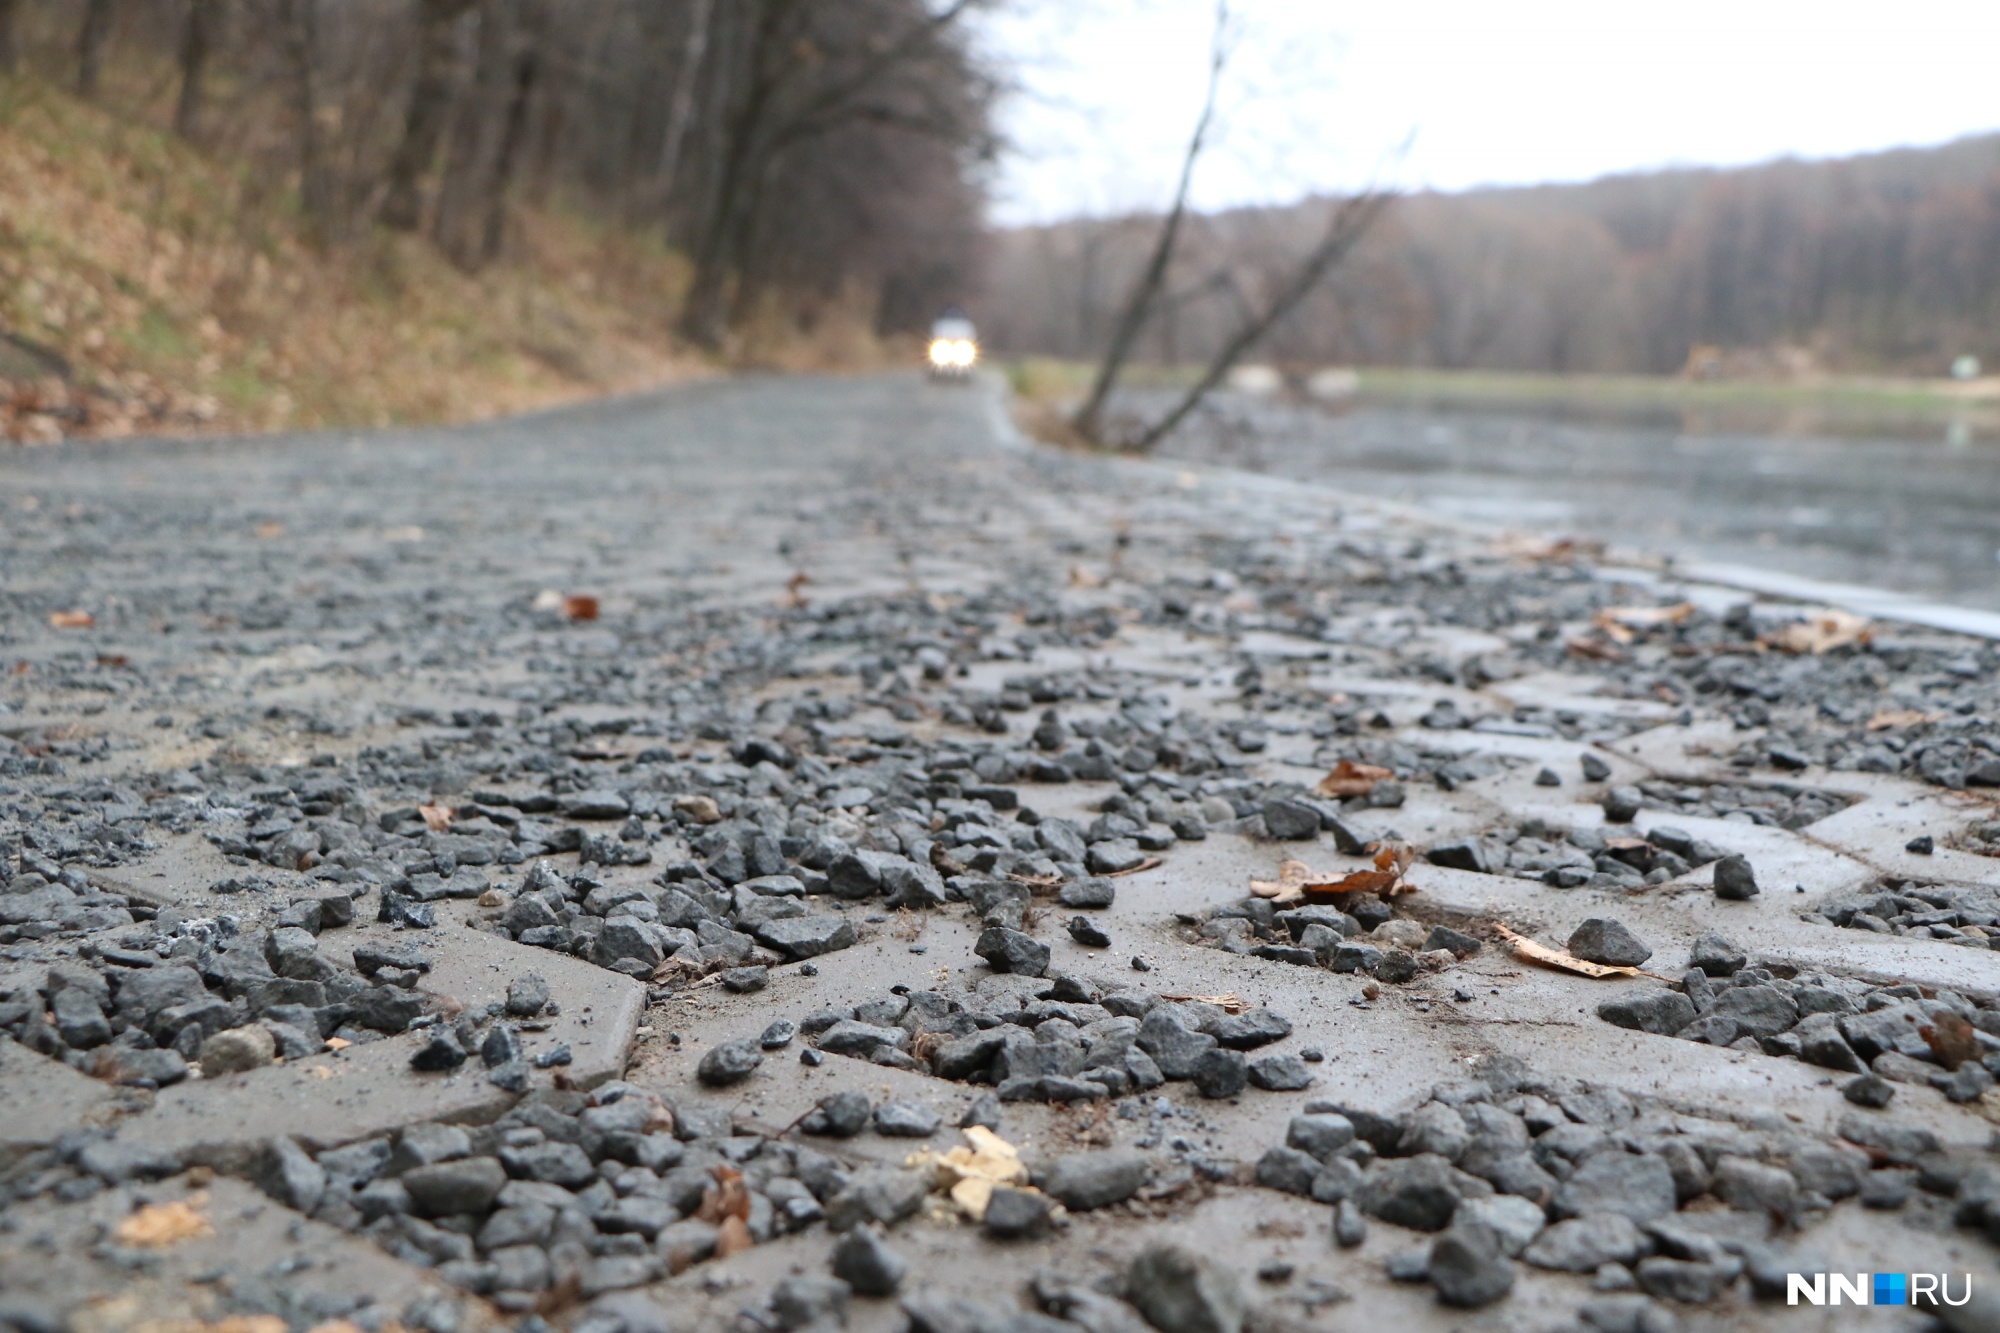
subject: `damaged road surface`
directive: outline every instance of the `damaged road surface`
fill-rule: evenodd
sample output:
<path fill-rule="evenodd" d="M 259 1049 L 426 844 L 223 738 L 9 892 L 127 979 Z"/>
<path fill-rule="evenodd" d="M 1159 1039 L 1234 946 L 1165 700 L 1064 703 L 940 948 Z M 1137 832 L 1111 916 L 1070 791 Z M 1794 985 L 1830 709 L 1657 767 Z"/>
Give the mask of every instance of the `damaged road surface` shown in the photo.
<path fill-rule="evenodd" d="M 1775 1325 L 2000 1329 L 2000 997 L 2000 653 L 1982 640 L 1763 599 L 1544 537 L 1480 533 L 1319 487 L 1027 449 L 987 392 L 894 379 L 725 382 L 464 430 L 231 442 L 67 446 L 9 455 L 0 481 L 0 1328 L 85 1332 L 914 1329 L 919 1333 L 1217 1333 L 1352 1325 L 1650 1333 Z M 1942 1273 L 1944 1304 L 1806 1313 L 1787 1304 L 1792 1276 Z"/>

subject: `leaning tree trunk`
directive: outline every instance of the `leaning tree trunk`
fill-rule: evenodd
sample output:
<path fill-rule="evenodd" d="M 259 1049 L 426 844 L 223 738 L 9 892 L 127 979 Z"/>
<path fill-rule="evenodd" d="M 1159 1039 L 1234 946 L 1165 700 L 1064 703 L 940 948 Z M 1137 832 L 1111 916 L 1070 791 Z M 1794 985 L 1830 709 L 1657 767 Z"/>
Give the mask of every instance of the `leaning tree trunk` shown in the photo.
<path fill-rule="evenodd" d="M 17 0 L 0 0 L 0 75 L 12 75 L 18 67 L 18 50 L 16 42 L 16 22 Z"/>
<path fill-rule="evenodd" d="M 300 180 L 300 209 L 318 239 L 327 239 L 335 228 L 335 193 L 319 124 L 318 68 L 318 0 L 289 0 L 284 27 L 284 40 L 288 63 L 294 116 L 297 122 Z"/>
<path fill-rule="evenodd" d="M 190 0 L 179 52 L 181 83 L 174 119 L 174 131 L 183 139 L 192 140 L 196 137 L 206 68 L 212 50 L 220 16 L 220 0 Z"/>
<path fill-rule="evenodd" d="M 399 230 L 414 231 L 420 225 L 423 207 L 423 179 L 431 169 L 446 128 L 459 62 L 457 23 L 471 8 L 474 0 L 424 0 L 420 12 L 419 69 L 405 121 L 404 131 L 389 168 L 389 182 L 380 213 L 383 224 Z"/>
<path fill-rule="evenodd" d="M 520 0 L 483 0 L 480 9 L 477 62 L 472 86 L 461 99 L 453 125 L 433 223 L 434 239 L 455 265 L 468 272 L 476 270 L 483 260 L 491 187 L 517 82 L 514 41 L 521 10 Z"/>
<path fill-rule="evenodd" d="M 91 99 L 98 94 L 102 57 L 109 38 L 112 16 L 112 0 L 88 0 L 78 36 L 78 59 L 77 92 L 82 98 Z"/>

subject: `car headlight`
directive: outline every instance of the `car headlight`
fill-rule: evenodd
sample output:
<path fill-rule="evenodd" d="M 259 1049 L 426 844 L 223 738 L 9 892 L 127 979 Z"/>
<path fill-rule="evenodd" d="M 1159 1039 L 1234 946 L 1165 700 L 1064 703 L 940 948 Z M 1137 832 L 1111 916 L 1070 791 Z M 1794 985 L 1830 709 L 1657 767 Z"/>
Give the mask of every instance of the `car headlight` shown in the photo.
<path fill-rule="evenodd" d="M 945 339 L 936 339 L 931 342 L 928 350 L 929 360 L 933 366 L 942 367 L 954 364 L 956 354 L 954 341 Z"/>
<path fill-rule="evenodd" d="M 969 367 L 973 365 L 977 357 L 977 349 L 975 344 L 968 340 L 957 340 L 952 346 L 953 364 L 962 367 Z"/>

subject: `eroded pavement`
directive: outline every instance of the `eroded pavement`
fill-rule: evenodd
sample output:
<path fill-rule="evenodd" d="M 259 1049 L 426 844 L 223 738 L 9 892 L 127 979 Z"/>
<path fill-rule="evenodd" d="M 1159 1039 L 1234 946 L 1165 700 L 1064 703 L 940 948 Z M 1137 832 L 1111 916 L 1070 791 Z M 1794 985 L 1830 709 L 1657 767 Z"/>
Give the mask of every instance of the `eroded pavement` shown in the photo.
<path fill-rule="evenodd" d="M 2000 876 L 1992 645 L 1763 599 L 1541 537 L 1494 538 L 1316 487 L 1023 448 L 988 391 L 885 380 L 743 380 L 458 431 L 18 452 L 0 473 L 5 685 L 0 697 L 0 1321 L 25 1329 L 880 1329 L 1215 1333 L 1395 1320 L 1411 1328 L 1998 1327 Z M 1944 1274 L 1950 1306 L 1789 1306 L 1788 1274 Z M 1508 935 L 1623 965 L 1604 978 L 1526 960 Z M 1388 893 L 1269 887 L 1334 884 L 1415 854 Z"/>

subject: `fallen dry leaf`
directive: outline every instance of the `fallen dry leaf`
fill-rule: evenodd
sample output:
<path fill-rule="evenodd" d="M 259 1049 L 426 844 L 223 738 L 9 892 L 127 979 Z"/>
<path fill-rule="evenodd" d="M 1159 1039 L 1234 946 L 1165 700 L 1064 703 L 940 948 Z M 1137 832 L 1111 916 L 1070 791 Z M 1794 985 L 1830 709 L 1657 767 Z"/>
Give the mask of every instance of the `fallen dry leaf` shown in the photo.
<path fill-rule="evenodd" d="M 696 1215 L 702 1221 L 717 1223 L 728 1217 L 746 1221 L 751 1207 L 749 1193 L 743 1182 L 743 1173 L 731 1167 L 719 1165 L 710 1170 L 716 1184 L 705 1188 L 702 1201 Z"/>
<path fill-rule="evenodd" d="M 743 1217 L 730 1215 L 718 1226 L 714 1255 L 718 1259 L 724 1259 L 753 1247 L 755 1242 Z"/>
<path fill-rule="evenodd" d="M 1503 924 L 1495 923 L 1495 931 L 1513 947 L 1516 956 L 1524 960 L 1591 978 L 1651 975 L 1635 967 L 1598 964 L 1578 958 L 1566 951 L 1541 944 L 1512 930 Z"/>
<path fill-rule="evenodd" d="M 1829 608 L 1811 614 L 1759 639 L 1759 644 L 1794 654 L 1820 654 L 1848 644 L 1866 644 L 1873 638 L 1869 620 L 1843 611 Z"/>
<path fill-rule="evenodd" d="M 1105 579 L 1084 567 L 1079 565 L 1070 567 L 1069 576 L 1070 586 L 1084 588 L 1093 588 L 1101 586 Z"/>
<path fill-rule="evenodd" d="M 1344 798 L 1370 795 L 1379 782 L 1393 777 L 1392 770 L 1343 759 L 1316 784 L 1316 790 L 1320 795 L 1332 798 Z"/>
<path fill-rule="evenodd" d="M 1919 1035 L 1923 1038 L 1946 1069 L 1955 1071 L 1962 1063 L 1980 1059 L 1980 1044 L 1972 1024 L 1958 1014 L 1945 1011 L 1934 1018 L 1931 1024 L 1919 1028 Z"/>
<path fill-rule="evenodd" d="M 1592 619 L 1595 625 L 1621 644 L 1630 644 L 1634 640 L 1635 632 L 1683 622 L 1694 614 L 1695 606 L 1686 601 L 1666 607 L 1616 607 L 1600 609 Z"/>
<path fill-rule="evenodd" d="M 800 590 L 812 581 L 809 575 L 802 571 L 795 571 L 786 582 L 786 596 L 782 604 L 793 609 L 802 609 L 808 605 L 808 600 Z"/>
<path fill-rule="evenodd" d="M 346 1048 L 352 1044 L 350 1040 L 337 1037 L 327 1037 L 324 1044 L 330 1049 L 337 1052 Z"/>
<path fill-rule="evenodd" d="M 1161 994 L 1160 999 L 1176 1002 L 1193 1001 L 1215 1005 L 1232 1014 L 1243 1012 L 1249 1005 L 1237 994 L 1231 992 L 1211 995 L 1179 994 Z"/>
<path fill-rule="evenodd" d="M 1504 535 L 1497 547 L 1504 554 L 1530 560 L 1554 562 L 1569 562 L 1582 558 L 1595 558 L 1601 556 L 1605 549 L 1602 540 L 1563 538 L 1553 540 L 1518 533 Z"/>
<path fill-rule="evenodd" d="M 593 595 L 574 594 L 564 597 L 562 606 L 563 614 L 572 621 L 596 621 L 599 615 L 599 599 Z"/>
<path fill-rule="evenodd" d="M 1391 871 L 1359 871 L 1329 882 L 1304 885 L 1301 898 L 1308 903 L 1336 903 L 1346 895 L 1357 893 L 1393 894 L 1406 890 L 1399 873 Z"/>
<path fill-rule="evenodd" d="M 1617 663 L 1629 660 L 1627 655 L 1614 644 L 1579 636 L 1571 636 L 1565 640 L 1565 648 L 1570 655 L 1588 659 Z"/>
<path fill-rule="evenodd" d="M 255 532 L 256 537 L 261 540 L 273 540 L 284 535 L 286 529 L 282 523 L 274 521 L 265 521 L 256 525 Z"/>
<path fill-rule="evenodd" d="M 93 628 L 95 624 L 93 613 L 82 610 L 68 610 L 50 613 L 48 622 L 52 628 L 65 629 Z"/>
<path fill-rule="evenodd" d="M 433 804 L 426 804 L 418 807 L 418 811 L 428 829 L 433 832 L 443 832 L 447 831 L 455 813 L 455 808 Z"/>
<path fill-rule="evenodd" d="M 120 1244 L 141 1248 L 165 1248 L 187 1240 L 215 1235 L 213 1228 L 196 1206 L 196 1201 L 206 1201 L 198 1195 L 189 1200 L 146 1205 L 120 1221 L 114 1229 L 114 1237 Z"/>
<path fill-rule="evenodd" d="M 1911 709 L 1879 710 L 1866 723 L 1866 730 L 1875 731 L 1927 724 L 1942 720 L 1945 715 L 1941 712 L 1925 712 Z"/>
<path fill-rule="evenodd" d="M 1322 874 L 1300 860 L 1288 859 L 1281 863 L 1277 881 L 1251 879 L 1250 890 L 1253 895 L 1284 903 L 1302 900 L 1316 902 L 1337 901 L 1342 895 L 1358 892 L 1395 894 L 1415 891 L 1402 877 L 1416 857 L 1415 848 L 1399 843 L 1376 844 L 1374 855 L 1375 869 L 1348 873 Z"/>

